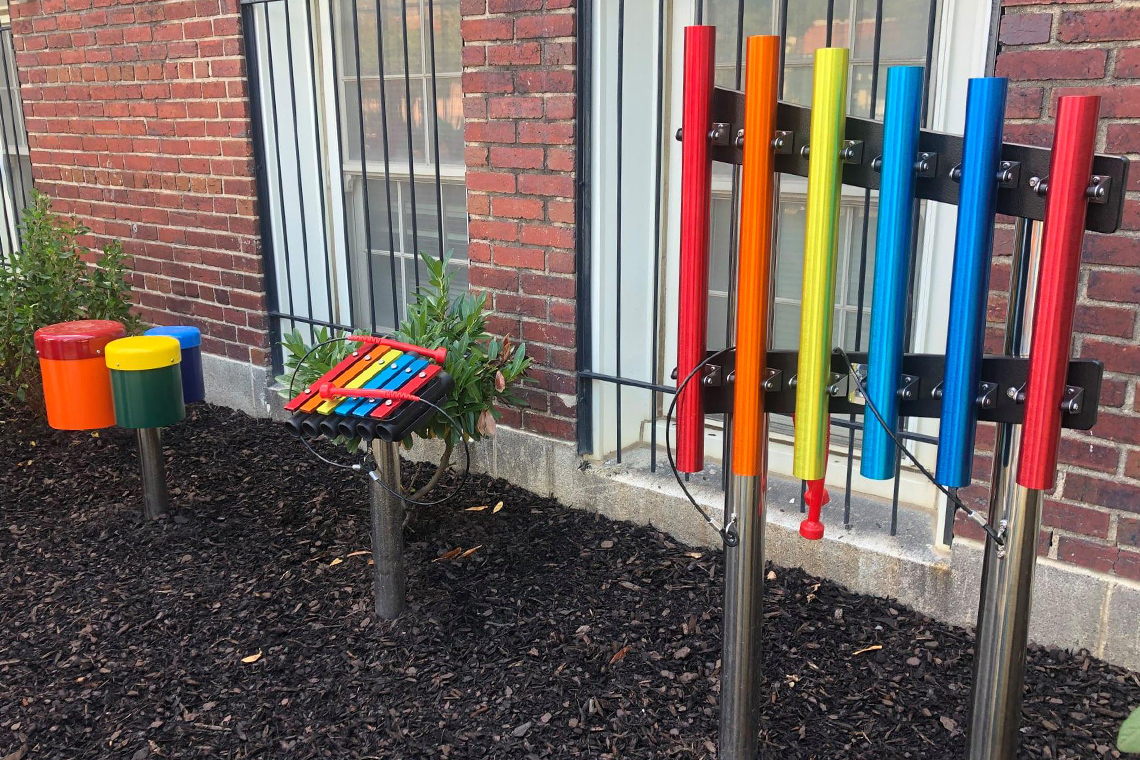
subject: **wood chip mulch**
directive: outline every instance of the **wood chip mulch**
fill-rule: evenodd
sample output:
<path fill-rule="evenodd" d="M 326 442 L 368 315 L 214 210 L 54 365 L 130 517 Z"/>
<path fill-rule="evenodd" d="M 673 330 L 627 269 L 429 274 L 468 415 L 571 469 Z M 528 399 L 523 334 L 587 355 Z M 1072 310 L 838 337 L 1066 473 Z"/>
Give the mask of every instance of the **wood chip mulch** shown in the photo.
<path fill-rule="evenodd" d="M 720 552 L 684 547 L 651 528 L 616 523 L 485 477 L 473 478 L 453 504 L 416 510 L 407 531 L 410 611 L 394 625 L 373 622 L 365 481 L 313 462 L 279 425 L 220 408 L 199 407 L 187 422 L 168 430 L 165 440 L 175 516 L 143 525 L 132 436 L 127 432 L 55 433 L 26 413 L 0 409 L 0 760 L 58 758 L 714 758 L 718 709 L 722 562 Z M 973 634 L 791 569 L 771 568 L 766 588 L 764 758 L 961 758 L 963 754 Z M 1115 732 L 1130 708 L 1140 704 L 1140 677 L 1087 655 L 1032 649 L 1021 752 L 1024 758 L 1115 758 Z"/>

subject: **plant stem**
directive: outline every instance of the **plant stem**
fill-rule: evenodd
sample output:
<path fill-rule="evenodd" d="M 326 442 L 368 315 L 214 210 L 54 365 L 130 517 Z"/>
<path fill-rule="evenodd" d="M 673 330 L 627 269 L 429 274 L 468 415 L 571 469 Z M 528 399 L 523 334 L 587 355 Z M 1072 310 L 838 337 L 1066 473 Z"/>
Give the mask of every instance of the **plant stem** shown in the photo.
<path fill-rule="evenodd" d="M 451 455 L 453 451 L 453 443 L 449 437 L 445 443 L 445 447 L 438 465 L 430 480 L 421 488 L 414 493 L 410 498 L 414 500 L 420 499 L 435 487 L 450 464 Z"/>

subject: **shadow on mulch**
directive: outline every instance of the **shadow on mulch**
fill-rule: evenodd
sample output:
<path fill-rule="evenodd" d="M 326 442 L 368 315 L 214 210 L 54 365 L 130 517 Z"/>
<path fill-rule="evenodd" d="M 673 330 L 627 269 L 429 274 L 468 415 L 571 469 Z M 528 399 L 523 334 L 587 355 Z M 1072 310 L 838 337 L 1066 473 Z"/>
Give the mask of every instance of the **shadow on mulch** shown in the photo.
<path fill-rule="evenodd" d="M 682 547 L 658 532 L 575 511 L 488 477 L 475 477 L 455 504 L 418 510 L 408 530 L 410 612 L 394 625 L 372 621 L 365 481 L 313 462 L 278 425 L 219 408 L 200 407 L 186 423 L 167 430 L 166 451 L 177 516 L 153 525 L 140 524 L 139 486 L 131 434 L 117 430 L 75 434 L 52 432 L 22 413 L 0 410 L 0 758 L 316 758 L 674 758 L 714 757 L 719 683 L 720 553 Z M 763 756 L 774 758 L 961 758 L 971 662 L 971 635 L 880 599 L 861 596 L 794 570 L 772 569 L 767 589 Z M 1081 654 L 1032 650 L 1021 755 L 1036 758 L 1116 757 L 1112 739 L 1129 706 L 1140 703 L 1140 678 Z M 433 561 L 457 547 L 474 551 L 462 558 Z M 465 510 L 503 501 L 501 512 Z"/>

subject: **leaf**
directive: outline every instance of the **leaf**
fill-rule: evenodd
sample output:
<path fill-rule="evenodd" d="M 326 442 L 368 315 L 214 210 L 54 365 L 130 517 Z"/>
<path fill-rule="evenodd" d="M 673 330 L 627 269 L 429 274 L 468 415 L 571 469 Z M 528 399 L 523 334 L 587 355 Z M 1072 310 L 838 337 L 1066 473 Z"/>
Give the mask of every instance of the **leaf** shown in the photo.
<path fill-rule="evenodd" d="M 482 544 L 473 547 L 465 551 L 459 555 L 459 559 L 465 558 L 469 556 L 478 550 L 484 547 Z"/>
<path fill-rule="evenodd" d="M 462 547 L 456 547 L 433 559 L 432 562 L 448 561 L 455 558 L 463 551 Z"/>
<path fill-rule="evenodd" d="M 329 563 L 329 567 L 332 567 L 340 564 L 344 561 L 343 560 L 342 558 L 335 558 Z"/>
<path fill-rule="evenodd" d="M 358 550 L 360 551 L 355 551 L 348 554 L 347 557 L 361 556 L 366 555 L 370 555 L 372 551 L 368 550 Z"/>
<path fill-rule="evenodd" d="M 465 511 L 474 511 L 472 512 L 482 511 L 487 509 L 490 507 L 487 505 L 480 505 L 482 506 L 477 506 L 466 508 Z"/>
<path fill-rule="evenodd" d="M 852 657 L 862 654 L 867 652 L 880 650 L 883 648 L 882 645 L 872 645 L 858 650 L 852 653 Z"/>
<path fill-rule="evenodd" d="M 630 645 L 625 645 L 616 652 L 613 655 L 610 659 L 608 664 L 611 666 L 623 660 L 631 650 Z"/>
<path fill-rule="evenodd" d="M 503 501 L 499 501 L 495 506 L 492 511 L 493 514 L 498 512 L 502 510 L 504 505 Z"/>
<path fill-rule="evenodd" d="M 1136 708 L 1122 724 L 1117 737 L 1117 749 L 1124 753 L 1140 753 L 1140 708 Z"/>
<path fill-rule="evenodd" d="M 251 664 L 257 662 L 262 656 L 262 651 L 259 649 L 256 653 L 242 658 L 240 662 L 247 664 Z"/>

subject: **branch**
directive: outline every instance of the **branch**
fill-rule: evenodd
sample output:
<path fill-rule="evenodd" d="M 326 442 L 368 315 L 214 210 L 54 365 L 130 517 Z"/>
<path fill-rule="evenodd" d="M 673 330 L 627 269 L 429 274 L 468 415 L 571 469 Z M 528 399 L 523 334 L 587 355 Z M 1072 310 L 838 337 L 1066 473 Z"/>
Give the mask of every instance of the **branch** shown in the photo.
<path fill-rule="evenodd" d="M 436 486 L 444 473 L 450 465 L 450 461 L 453 448 L 453 442 L 449 436 L 445 443 L 445 447 L 438 465 L 428 483 L 414 493 L 410 498 L 413 500 L 419 500 Z"/>

